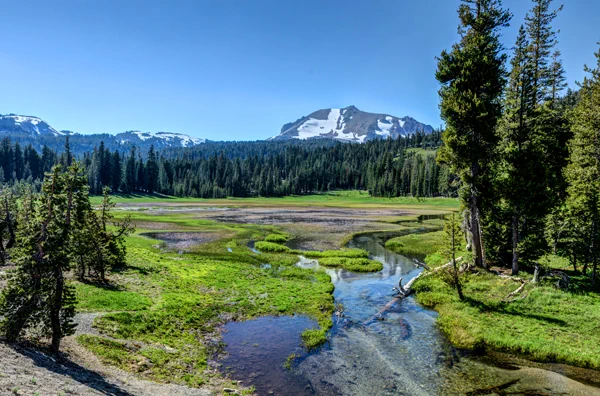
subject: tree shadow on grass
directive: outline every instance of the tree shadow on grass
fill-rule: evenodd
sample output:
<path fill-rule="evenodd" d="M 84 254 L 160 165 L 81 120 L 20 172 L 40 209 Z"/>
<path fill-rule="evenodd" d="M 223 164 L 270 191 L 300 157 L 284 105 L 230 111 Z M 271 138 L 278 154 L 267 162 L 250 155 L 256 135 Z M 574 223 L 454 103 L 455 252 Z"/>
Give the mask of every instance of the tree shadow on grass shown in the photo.
<path fill-rule="evenodd" d="M 114 273 L 123 273 L 129 271 L 133 271 L 137 272 L 142 275 L 147 275 L 154 272 L 158 272 L 158 270 L 152 268 L 133 265 L 131 264 L 125 264 L 127 265 L 122 265 L 112 268 L 111 272 Z"/>
<path fill-rule="evenodd" d="M 95 287 L 113 291 L 124 291 L 127 289 L 121 285 L 110 283 L 109 281 L 105 281 L 94 279 L 90 279 L 86 278 L 82 280 L 79 280 L 81 283 Z"/>
<path fill-rule="evenodd" d="M 490 304 L 480 301 L 468 296 L 465 296 L 463 301 L 466 303 L 482 312 L 493 312 L 527 318 L 543 321 L 553 324 L 563 326 L 567 324 L 566 322 L 560 319 L 555 318 L 543 315 L 528 313 L 516 312 L 512 310 L 508 309 L 507 310 L 508 306 L 504 304 Z"/>
<path fill-rule="evenodd" d="M 90 370 L 72 361 L 66 355 L 61 354 L 57 357 L 49 356 L 41 350 L 22 345 L 10 344 L 5 344 L 17 353 L 32 360 L 34 364 L 51 372 L 70 377 L 73 380 L 89 387 L 99 392 L 104 395 L 117 396 L 132 396 L 134 395 L 116 385 L 107 381 L 104 376 L 96 372 Z"/>

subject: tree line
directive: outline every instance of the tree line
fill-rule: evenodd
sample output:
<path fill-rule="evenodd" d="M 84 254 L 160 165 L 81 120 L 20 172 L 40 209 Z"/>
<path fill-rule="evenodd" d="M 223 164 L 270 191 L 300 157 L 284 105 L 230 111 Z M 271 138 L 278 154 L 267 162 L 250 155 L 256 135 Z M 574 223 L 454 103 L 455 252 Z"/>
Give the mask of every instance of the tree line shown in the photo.
<path fill-rule="evenodd" d="M 80 157 L 87 175 L 91 194 L 101 194 L 106 186 L 114 192 L 129 193 L 158 193 L 178 196 L 207 198 L 298 195 L 324 192 L 336 189 L 363 189 L 375 196 L 415 196 L 419 197 L 454 196 L 457 190 L 455 180 L 448 167 L 435 161 L 435 153 L 441 142 L 441 133 L 437 131 L 430 134 L 417 133 L 406 138 L 370 141 L 364 144 L 351 144 L 327 141 L 304 142 L 219 142 L 204 144 L 193 148 L 156 151 L 153 146 L 144 154 L 134 146 L 128 154 L 107 149 L 103 142 L 91 152 Z M 55 163 L 66 164 L 72 156 L 67 136 L 65 148 L 60 155 L 44 145 L 41 156 L 29 145 L 23 156 L 19 143 L 12 145 L 8 139 L 3 139 L 0 149 L 1 174 L 12 175 L 4 181 L 26 180 L 36 183 Z"/>
<path fill-rule="evenodd" d="M 578 92 L 566 91 L 565 75 L 557 45 L 558 32 L 551 26 L 563 7 L 552 8 L 552 0 L 535 0 L 520 29 L 507 68 L 508 56 L 500 41 L 501 30 L 508 25 L 512 17 L 499 0 L 463 0 L 459 12 L 461 39 L 448 51 L 443 51 L 439 57 L 436 77 L 440 83 L 441 113 L 446 125 L 438 161 L 448 165 L 461 181 L 459 193 L 464 211 L 464 222 L 475 265 L 486 268 L 493 264 L 507 265 L 517 275 L 522 265 L 535 266 L 538 259 L 546 253 L 556 253 L 570 258 L 576 272 L 580 262 L 585 275 L 591 267 L 592 284 L 596 280 L 599 237 L 598 228 L 600 196 L 600 52 L 596 53 L 598 66 L 585 69 L 589 74 L 581 84 Z"/>

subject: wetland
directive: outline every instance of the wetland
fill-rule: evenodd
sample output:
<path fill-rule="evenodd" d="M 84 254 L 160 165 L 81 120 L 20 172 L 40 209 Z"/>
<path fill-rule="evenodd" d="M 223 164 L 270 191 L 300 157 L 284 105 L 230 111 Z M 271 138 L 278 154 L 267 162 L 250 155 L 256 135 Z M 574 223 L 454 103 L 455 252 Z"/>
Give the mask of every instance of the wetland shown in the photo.
<path fill-rule="evenodd" d="M 99 313 L 93 322 L 94 334 L 78 336 L 78 343 L 97 356 L 103 362 L 146 379 L 201 388 L 213 387 L 217 393 L 225 387 L 244 393 L 287 395 L 336 395 L 529 394 L 544 395 L 563 394 L 584 395 L 599 394 L 600 378 L 597 371 L 555 363 L 532 362 L 519 354 L 457 348 L 438 324 L 440 313 L 421 304 L 417 295 L 398 301 L 380 317 L 373 316 L 394 298 L 393 288 L 401 278 L 406 282 L 424 270 L 413 262 L 426 256 L 417 252 L 408 253 L 389 244 L 394 240 L 439 234 L 442 224 L 440 215 L 453 209 L 451 204 L 446 207 L 383 206 L 367 208 L 255 205 L 222 207 L 209 203 L 210 211 L 199 205 L 154 202 L 142 211 L 143 203 L 121 203 L 117 216 L 131 215 L 138 229 L 129 239 L 129 267 L 111 278 L 128 296 L 111 310 L 112 297 L 98 290 L 94 303 L 85 303 L 85 311 Z M 382 268 L 369 272 L 358 272 L 319 263 L 332 251 L 363 252 Z M 264 241 L 286 248 L 276 252 L 260 250 L 260 243 Z M 86 302 L 90 285 L 77 285 L 77 290 Z"/>

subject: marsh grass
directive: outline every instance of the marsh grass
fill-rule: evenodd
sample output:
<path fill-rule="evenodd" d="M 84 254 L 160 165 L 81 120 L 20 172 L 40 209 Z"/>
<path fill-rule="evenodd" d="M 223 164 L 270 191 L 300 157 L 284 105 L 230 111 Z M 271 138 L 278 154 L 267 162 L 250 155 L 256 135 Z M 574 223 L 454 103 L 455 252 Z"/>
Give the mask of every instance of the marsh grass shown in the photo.
<path fill-rule="evenodd" d="M 411 234 L 390 239 L 386 242 L 385 247 L 390 250 L 399 254 L 424 257 L 440 250 L 443 246 L 443 231 L 434 231 L 434 232 Z"/>
<path fill-rule="evenodd" d="M 160 241 L 139 234 L 149 231 L 142 228 L 127 239 L 127 266 L 109 278 L 120 287 L 104 287 L 88 284 L 76 284 L 79 301 L 78 310 L 108 312 L 95 320 L 94 325 L 102 334 L 112 338 L 82 335 L 77 340 L 95 354 L 104 362 L 160 382 L 172 382 L 196 386 L 208 381 L 207 360 L 221 348 L 211 340 L 218 339 L 218 327 L 229 320 L 243 320 L 265 315 L 280 315 L 303 314 L 317 320 L 321 337 L 318 341 L 314 330 L 302 337 L 309 349 L 324 341 L 327 330 L 332 326 L 333 300 L 333 286 L 329 276 L 323 271 L 308 270 L 296 267 L 297 257 L 277 252 L 253 253 L 246 247 L 249 240 L 261 239 L 275 231 L 273 226 L 231 225 L 196 219 L 180 214 L 170 214 L 162 216 L 150 216 L 153 222 L 163 221 L 174 230 L 189 230 L 218 233 L 223 239 L 203 244 L 191 253 L 179 254 L 160 248 Z M 147 220 L 147 212 L 132 212 L 132 218 Z M 266 262 L 270 264 L 270 269 L 260 266 Z M 286 247 L 273 242 L 278 247 Z"/>
<path fill-rule="evenodd" d="M 566 363 L 577 366 L 600 369 L 600 299 L 597 292 L 592 292 L 586 285 L 587 277 L 577 276 L 572 277 L 572 286 L 568 292 L 555 288 L 552 282 L 544 282 L 538 285 L 528 284 L 522 294 L 523 298 L 508 303 L 502 301 L 520 285 L 512 280 L 500 278 L 495 274 L 481 271 L 467 274 L 462 278 L 465 301 L 459 301 L 455 291 L 444 281 L 441 273 L 421 277 L 414 285 L 418 302 L 439 312 L 438 325 L 454 345 L 468 349 L 483 349 L 488 348 L 520 354 L 537 361 Z M 427 257 L 428 264 L 435 265 L 444 261 L 438 253 Z M 565 262 L 557 258 L 549 257 L 547 262 L 555 266 L 565 266 Z M 519 276 L 530 279 L 533 275 L 523 272 Z"/>
<path fill-rule="evenodd" d="M 378 261 L 372 260 L 365 258 L 358 258 L 336 257 L 325 257 L 318 260 L 319 264 L 326 267 L 337 267 L 342 268 L 349 271 L 358 272 L 375 272 L 379 271 L 383 269 L 383 265 Z"/>
<path fill-rule="evenodd" d="M 269 234 L 265 239 L 266 242 L 278 243 L 279 244 L 284 244 L 288 241 L 289 237 L 285 235 L 279 234 Z"/>

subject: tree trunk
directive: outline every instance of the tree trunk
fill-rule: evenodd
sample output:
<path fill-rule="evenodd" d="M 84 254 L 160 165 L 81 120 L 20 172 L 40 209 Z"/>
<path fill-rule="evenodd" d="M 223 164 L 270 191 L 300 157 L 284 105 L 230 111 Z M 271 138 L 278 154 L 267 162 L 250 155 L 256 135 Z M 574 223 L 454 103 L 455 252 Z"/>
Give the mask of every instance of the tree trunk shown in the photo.
<path fill-rule="evenodd" d="M 596 245 L 597 237 L 597 227 L 596 214 L 594 214 L 593 227 L 592 249 L 592 286 L 596 285 L 595 284 L 597 268 L 597 249 Z"/>
<path fill-rule="evenodd" d="M 472 246 L 474 261 L 475 266 L 480 267 L 486 268 L 486 264 L 483 255 L 482 239 L 480 225 L 478 217 L 477 199 L 473 193 L 471 200 L 470 215 L 471 213 L 471 224 Z"/>
<path fill-rule="evenodd" d="M 471 195 L 469 205 L 470 203 L 471 228 L 472 242 L 472 248 L 475 266 L 487 268 L 484 256 L 483 242 L 482 238 L 481 227 L 479 219 L 479 210 L 476 187 L 475 183 L 478 178 L 479 170 L 479 165 L 476 161 L 471 164 L 471 180 L 470 191 Z"/>
<path fill-rule="evenodd" d="M 51 349 L 53 353 L 58 353 L 62 336 L 62 329 L 60 319 L 60 314 L 62 307 L 62 303 L 64 284 L 64 279 L 62 269 L 58 267 L 55 270 L 56 286 L 53 304 L 50 311 L 52 332 L 52 338 Z"/>
<path fill-rule="evenodd" d="M 519 271 L 519 257 L 518 246 L 519 238 L 518 219 L 518 215 L 516 209 L 513 213 L 512 226 L 512 268 L 511 275 L 517 275 Z"/>
<path fill-rule="evenodd" d="M 572 253 L 573 253 L 572 262 L 575 274 L 577 271 L 577 262 L 576 251 L 574 247 Z"/>
<path fill-rule="evenodd" d="M 535 266 L 534 275 L 532 281 L 532 283 L 539 283 L 540 279 L 540 274 L 541 268 L 539 264 L 536 264 Z"/>

